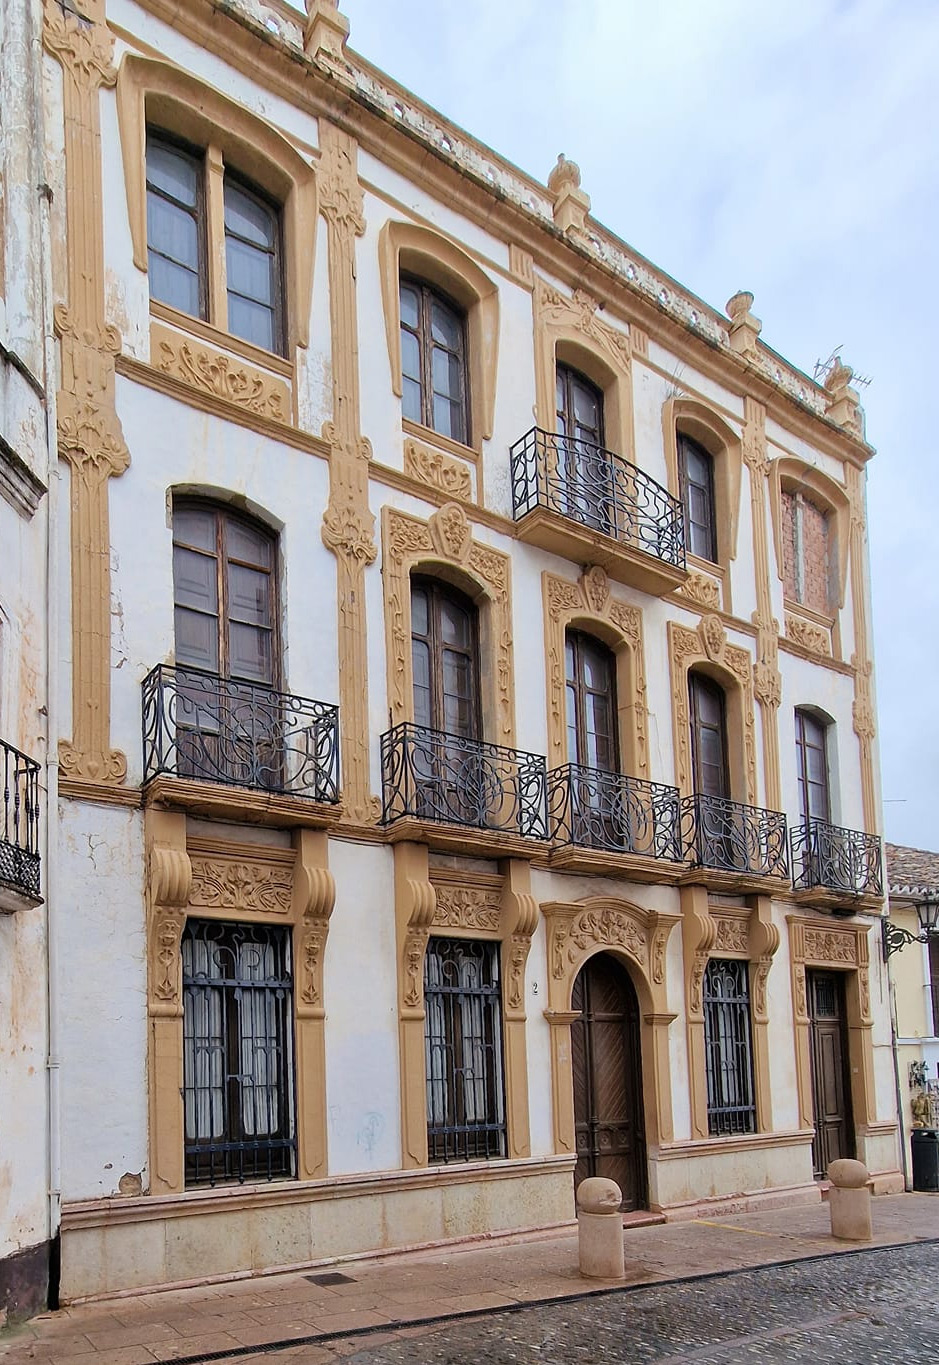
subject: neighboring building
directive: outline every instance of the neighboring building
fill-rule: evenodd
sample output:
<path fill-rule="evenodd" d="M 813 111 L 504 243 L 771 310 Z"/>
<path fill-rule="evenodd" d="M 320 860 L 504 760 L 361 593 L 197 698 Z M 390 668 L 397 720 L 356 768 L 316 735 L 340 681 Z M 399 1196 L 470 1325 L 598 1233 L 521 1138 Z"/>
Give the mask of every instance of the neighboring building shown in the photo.
<path fill-rule="evenodd" d="M 910 1106 L 916 1097 L 926 1095 L 931 1103 L 930 1123 L 939 1123 L 939 933 L 924 934 L 922 919 L 934 920 L 939 911 L 939 854 L 886 843 L 885 852 L 889 899 L 888 905 L 889 921 L 885 928 L 895 1015 L 898 1091 L 902 1104 L 902 1131 L 908 1140 L 912 1126 L 921 1126 L 921 1118 L 914 1115 Z"/>
<path fill-rule="evenodd" d="M 46 1301 L 51 1237 L 58 1217 L 54 1153 L 49 1148 L 49 1088 L 55 1086 L 47 1039 L 45 867 L 45 803 L 48 708 L 47 647 L 51 622 L 47 612 L 47 566 L 49 554 L 49 449 L 55 450 L 55 409 L 46 405 L 56 381 L 46 370 L 53 362 L 51 328 L 51 276 L 41 88 L 41 5 L 21 0 L 0 0 L 0 469 L 0 1320 L 34 1311 Z"/>
<path fill-rule="evenodd" d="M 572 1180 L 592 1171 L 618 1180 L 626 1206 L 681 1218 L 707 1210 L 819 1198 L 816 1178 L 834 1155 L 858 1154 L 881 1190 L 901 1188 L 889 1007 L 877 925 L 882 899 L 865 507 L 866 442 L 850 371 L 838 362 L 820 387 L 763 345 L 745 293 L 720 316 L 592 221 L 576 166 L 560 158 L 545 187 L 525 177 L 349 51 L 335 4 L 310 0 L 308 17 L 277 0 L 45 0 L 48 145 L 61 151 L 53 201 L 60 384 L 57 437 L 72 495 L 60 556 L 62 651 L 55 1007 L 61 1017 L 62 1293 L 65 1299 L 565 1222 L 573 1216 Z"/>

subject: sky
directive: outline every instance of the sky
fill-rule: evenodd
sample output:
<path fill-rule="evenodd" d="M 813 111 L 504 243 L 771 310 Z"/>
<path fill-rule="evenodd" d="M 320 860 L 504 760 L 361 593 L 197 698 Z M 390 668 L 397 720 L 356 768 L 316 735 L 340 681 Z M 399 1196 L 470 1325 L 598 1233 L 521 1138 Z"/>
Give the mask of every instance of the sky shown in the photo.
<path fill-rule="evenodd" d="M 939 358 L 934 332 L 939 318 L 939 0 L 559 0 L 340 0 L 351 26 L 350 46 L 507 159 L 544 183 L 560 151 L 579 164 L 595 218 L 718 310 L 737 289 L 750 290 L 765 342 L 808 373 L 834 350 L 871 384 L 861 390 L 869 440 L 879 451 L 869 467 L 869 517 L 879 735 L 887 839 L 939 851 L 939 471 L 929 399 Z"/>

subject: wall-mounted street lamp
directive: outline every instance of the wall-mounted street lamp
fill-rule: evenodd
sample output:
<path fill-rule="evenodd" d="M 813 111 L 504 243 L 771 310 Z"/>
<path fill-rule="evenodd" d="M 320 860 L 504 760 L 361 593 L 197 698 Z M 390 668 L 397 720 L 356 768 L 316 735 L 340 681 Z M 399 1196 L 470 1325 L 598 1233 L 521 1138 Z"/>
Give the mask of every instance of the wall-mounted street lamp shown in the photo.
<path fill-rule="evenodd" d="M 917 936 L 905 928 L 892 924 L 886 917 L 882 921 L 882 940 L 883 958 L 885 963 L 893 953 L 912 943 L 927 943 L 932 937 L 939 936 L 939 899 L 916 903 L 915 908 L 921 931 Z"/>

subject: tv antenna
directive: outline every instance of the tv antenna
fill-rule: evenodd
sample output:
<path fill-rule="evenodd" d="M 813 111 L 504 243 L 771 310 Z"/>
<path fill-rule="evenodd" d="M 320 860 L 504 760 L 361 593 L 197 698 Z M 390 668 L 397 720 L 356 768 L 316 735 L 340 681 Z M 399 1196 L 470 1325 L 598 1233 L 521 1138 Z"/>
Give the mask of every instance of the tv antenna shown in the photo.
<path fill-rule="evenodd" d="M 823 385 L 827 377 L 837 363 L 843 363 L 841 359 L 842 343 L 835 348 L 826 360 L 817 360 L 814 366 L 813 376 L 816 382 Z M 871 383 L 871 377 L 854 372 L 852 376 L 852 384 L 858 387 L 865 388 Z"/>

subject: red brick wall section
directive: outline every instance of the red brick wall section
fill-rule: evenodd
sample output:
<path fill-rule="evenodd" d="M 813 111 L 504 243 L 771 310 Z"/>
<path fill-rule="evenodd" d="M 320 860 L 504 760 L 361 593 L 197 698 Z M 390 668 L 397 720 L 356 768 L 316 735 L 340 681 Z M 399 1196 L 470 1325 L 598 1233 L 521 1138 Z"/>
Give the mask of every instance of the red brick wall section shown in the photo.
<path fill-rule="evenodd" d="M 805 605 L 823 614 L 827 614 L 830 609 L 829 520 L 827 512 L 802 497 L 802 553 L 804 589 L 802 599 Z"/>
<path fill-rule="evenodd" d="M 782 491 L 782 533 L 783 577 L 785 594 L 795 600 L 800 599 L 796 575 L 796 494 L 791 492 Z"/>

